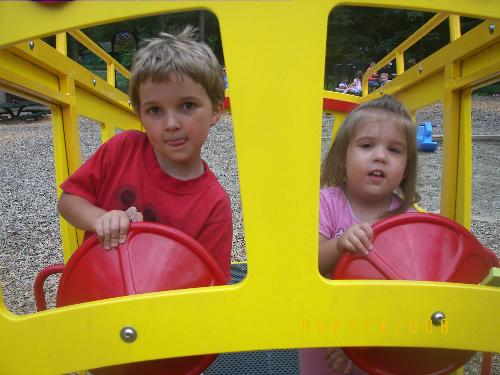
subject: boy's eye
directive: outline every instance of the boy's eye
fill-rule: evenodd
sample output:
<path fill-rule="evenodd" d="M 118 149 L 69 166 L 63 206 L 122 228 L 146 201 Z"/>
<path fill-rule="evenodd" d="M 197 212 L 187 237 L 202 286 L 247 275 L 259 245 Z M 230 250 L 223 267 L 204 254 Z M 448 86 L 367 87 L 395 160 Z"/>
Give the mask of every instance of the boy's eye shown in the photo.
<path fill-rule="evenodd" d="M 187 102 L 182 104 L 182 109 L 188 111 L 190 111 L 194 109 L 195 107 L 195 103 L 191 102 Z"/>
<path fill-rule="evenodd" d="M 156 114 L 160 111 L 159 107 L 153 106 L 154 107 L 149 107 L 146 112 L 150 114 Z"/>

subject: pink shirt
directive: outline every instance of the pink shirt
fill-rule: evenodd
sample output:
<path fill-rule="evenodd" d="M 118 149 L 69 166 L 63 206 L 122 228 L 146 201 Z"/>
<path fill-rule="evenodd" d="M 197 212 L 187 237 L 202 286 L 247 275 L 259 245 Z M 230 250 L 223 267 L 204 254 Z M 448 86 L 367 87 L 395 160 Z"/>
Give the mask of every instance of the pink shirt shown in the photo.
<path fill-rule="evenodd" d="M 329 239 L 341 236 L 343 232 L 351 226 L 360 222 L 352 210 L 350 203 L 342 189 L 335 187 L 321 188 L 320 195 L 319 224 L 319 233 Z M 344 374 L 336 372 L 329 368 L 325 360 L 325 348 L 307 348 L 299 350 L 300 367 L 301 375 L 344 375 Z M 369 375 L 353 364 L 350 375 Z M 402 202 L 395 194 L 391 203 L 390 210 L 396 209 Z"/>

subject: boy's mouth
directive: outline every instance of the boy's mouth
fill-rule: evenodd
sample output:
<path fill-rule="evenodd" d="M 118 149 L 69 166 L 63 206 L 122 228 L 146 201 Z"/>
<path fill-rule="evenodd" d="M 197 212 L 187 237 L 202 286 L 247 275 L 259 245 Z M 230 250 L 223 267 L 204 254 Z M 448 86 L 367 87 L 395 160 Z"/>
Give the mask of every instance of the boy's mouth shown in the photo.
<path fill-rule="evenodd" d="M 179 138 L 181 139 L 177 139 L 169 140 L 166 142 L 169 146 L 174 147 L 182 146 L 186 141 L 186 139 L 184 138 Z"/>

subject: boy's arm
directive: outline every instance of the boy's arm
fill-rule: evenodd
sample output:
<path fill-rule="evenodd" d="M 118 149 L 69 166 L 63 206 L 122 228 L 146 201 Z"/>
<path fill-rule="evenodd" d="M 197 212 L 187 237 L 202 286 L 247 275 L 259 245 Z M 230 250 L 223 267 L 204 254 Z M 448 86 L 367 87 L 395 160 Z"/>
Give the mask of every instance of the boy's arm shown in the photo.
<path fill-rule="evenodd" d="M 95 221 L 107 211 L 95 206 L 85 199 L 79 196 L 63 192 L 58 202 L 58 209 L 60 214 L 71 224 L 77 228 L 85 231 L 96 232 Z"/>
<path fill-rule="evenodd" d="M 117 247 L 119 243 L 124 243 L 126 240 L 131 218 L 125 211 L 118 210 L 106 211 L 94 205 L 85 199 L 76 195 L 63 192 L 58 203 L 58 209 L 60 213 L 69 223 L 78 228 L 86 231 L 95 232 L 100 242 L 105 249 Z"/>

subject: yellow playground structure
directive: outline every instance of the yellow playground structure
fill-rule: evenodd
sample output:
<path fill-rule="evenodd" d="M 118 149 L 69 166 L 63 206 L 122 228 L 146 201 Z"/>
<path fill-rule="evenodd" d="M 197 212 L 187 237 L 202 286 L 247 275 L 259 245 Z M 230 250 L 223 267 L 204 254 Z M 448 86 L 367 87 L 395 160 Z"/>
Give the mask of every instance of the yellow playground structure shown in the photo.
<path fill-rule="evenodd" d="M 219 23 L 230 86 L 228 90 L 240 180 L 247 256 L 248 274 L 242 282 L 232 285 L 153 293 L 97 301 L 20 316 L 0 305 L 0 374 L 58 374 L 138 361 L 205 354 L 327 346 L 383 346 L 458 349 L 486 352 L 500 352 L 500 293 L 497 270 L 493 270 L 489 285 L 404 281 L 328 280 L 320 276 L 317 266 L 319 172 L 321 139 L 321 118 L 325 111 L 335 115 L 334 135 L 350 107 L 384 94 L 394 95 L 413 112 L 436 101 L 444 104 L 443 164 L 440 213 L 469 228 L 471 205 L 471 91 L 500 80 L 500 5 L 498 0 L 350 0 L 347 5 L 419 10 L 436 13 L 432 19 L 370 69 L 376 71 L 395 58 L 397 77 L 382 88 L 368 94 L 368 70 L 363 77 L 363 95 L 359 97 L 323 90 L 328 16 L 341 0 L 193 1 L 72 1 L 51 3 L 9 0 L 0 2 L 0 89 L 49 106 L 52 113 L 54 154 L 57 186 L 81 164 L 78 115 L 100 122 L 103 142 L 113 136 L 117 129 L 142 129 L 124 93 L 115 88 L 115 71 L 128 78 L 129 72 L 83 33 L 80 28 L 159 14 L 203 9 L 215 14 Z M 450 24 L 450 43 L 410 68 L 405 70 L 405 51 L 444 20 Z M 67 33 L 107 63 L 107 80 L 102 79 L 66 56 Z M 82 236 L 63 219 L 60 224 L 65 260 L 77 248 Z M 446 312 L 449 330 L 407 330 L 410 321 L 424 328 L 435 311 Z M 354 335 L 348 322 L 362 322 L 371 328 L 400 321 L 402 329 L 369 329 Z M 485 21 L 463 35 L 460 29 L 460 16 L 480 18 Z M 119 337 L 123 326 L 135 328 L 139 339 L 129 344 Z M 39 38 L 56 34 L 56 49 Z M 328 322 L 345 320 L 332 335 Z"/>

